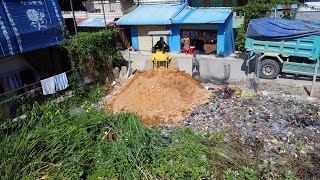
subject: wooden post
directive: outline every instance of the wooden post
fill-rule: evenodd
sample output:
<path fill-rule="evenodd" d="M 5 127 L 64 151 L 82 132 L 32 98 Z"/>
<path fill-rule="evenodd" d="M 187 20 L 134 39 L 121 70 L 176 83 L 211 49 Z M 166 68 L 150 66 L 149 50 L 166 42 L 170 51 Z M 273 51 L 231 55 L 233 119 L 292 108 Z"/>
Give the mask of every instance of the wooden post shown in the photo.
<path fill-rule="evenodd" d="M 314 72 L 312 85 L 310 95 L 311 97 L 314 96 L 314 93 L 316 82 L 318 71 L 319 64 L 317 60 L 316 62 Z"/>

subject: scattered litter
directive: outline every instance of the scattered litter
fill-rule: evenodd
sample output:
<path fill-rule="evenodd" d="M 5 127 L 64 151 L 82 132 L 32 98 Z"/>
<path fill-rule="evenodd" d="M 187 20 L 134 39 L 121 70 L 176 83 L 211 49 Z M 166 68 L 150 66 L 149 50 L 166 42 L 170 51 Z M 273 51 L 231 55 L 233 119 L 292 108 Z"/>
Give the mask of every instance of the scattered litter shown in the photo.
<path fill-rule="evenodd" d="M 20 116 L 13 119 L 12 121 L 15 122 L 19 120 L 23 120 L 27 118 L 28 117 L 24 114 Z"/>
<path fill-rule="evenodd" d="M 270 94 L 266 91 L 261 91 L 261 94 L 264 96 L 268 96 Z"/>
<path fill-rule="evenodd" d="M 214 95 L 210 98 L 208 102 L 195 108 L 191 113 L 186 116 L 185 120 L 178 124 L 172 125 L 167 124 L 158 126 L 163 133 L 167 134 L 176 127 L 188 127 L 192 129 L 196 132 L 209 133 L 209 134 L 224 131 L 228 132 L 225 137 L 226 141 L 233 139 L 237 139 L 241 143 L 262 148 L 267 156 L 271 152 L 280 154 L 283 153 L 290 153 L 294 156 L 299 156 L 303 153 L 309 153 L 320 148 L 320 105 L 319 101 L 309 101 L 307 97 L 302 98 L 301 96 L 291 94 L 290 89 L 270 87 L 265 90 L 260 92 L 260 95 L 253 92 L 245 88 L 229 87 L 224 86 L 223 88 L 216 88 L 212 91 Z M 299 146 L 300 150 L 296 150 Z"/>
<path fill-rule="evenodd" d="M 318 98 L 316 97 L 308 97 L 308 99 L 307 100 L 311 102 L 314 102 L 318 100 Z"/>
<path fill-rule="evenodd" d="M 243 98 L 250 98 L 256 96 L 256 93 L 251 89 L 242 89 L 241 96 Z"/>

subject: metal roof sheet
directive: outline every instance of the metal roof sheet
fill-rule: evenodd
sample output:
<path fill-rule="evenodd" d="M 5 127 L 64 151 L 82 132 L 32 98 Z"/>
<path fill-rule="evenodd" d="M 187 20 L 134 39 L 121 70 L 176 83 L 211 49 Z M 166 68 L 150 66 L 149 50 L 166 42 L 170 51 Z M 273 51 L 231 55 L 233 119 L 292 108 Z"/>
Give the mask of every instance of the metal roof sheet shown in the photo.
<path fill-rule="evenodd" d="M 185 4 L 161 4 L 159 5 L 139 5 L 136 9 L 120 18 L 116 23 L 118 25 L 166 25 L 171 24 L 171 19 L 185 7 Z"/>
<path fill-rule="evenodd" d="M 228 8 L 192 8 L 188 7 L 183 10 L 174 18 L 173 19 L 173 24 L 207 24 L 224 23 L 225 21 L 232 12 L 232 10 Z"/>
<path fill-rule="evenodd" d="M 86 19 L 77 19 L 77 25 L 80 27 L 105 27 L 105 25 L 104 18 L 88 18 Z M 106 19 L 106 23 L 107 25 L 115 20 L 113 19 Z"/>

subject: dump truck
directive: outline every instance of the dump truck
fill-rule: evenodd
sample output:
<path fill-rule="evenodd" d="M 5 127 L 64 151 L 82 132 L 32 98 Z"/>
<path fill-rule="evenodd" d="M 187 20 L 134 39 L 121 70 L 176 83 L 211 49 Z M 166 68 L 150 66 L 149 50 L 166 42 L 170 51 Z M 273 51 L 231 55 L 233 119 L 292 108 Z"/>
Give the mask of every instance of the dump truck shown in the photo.
<path fill-rule="evenodd" d="M 260 77 L 266 79 L 272 79 L 277 78 L 279 74 L 288 74 L 300 76 L 313 76 L 314 74 L 316 63 L 319 63 L 320 53 L 320 29 L 311 28 L 302 21 L 267 18 L 262 18 L 251 21 L 249 24 L 245 46 L 247 54 L 246 61 L 247 70 L 249 73 L 253 71 L 255 55 L 259 53 L 261 56 Z M 320 77 L 320 70 L 318 70 L 317 77 Z"/>

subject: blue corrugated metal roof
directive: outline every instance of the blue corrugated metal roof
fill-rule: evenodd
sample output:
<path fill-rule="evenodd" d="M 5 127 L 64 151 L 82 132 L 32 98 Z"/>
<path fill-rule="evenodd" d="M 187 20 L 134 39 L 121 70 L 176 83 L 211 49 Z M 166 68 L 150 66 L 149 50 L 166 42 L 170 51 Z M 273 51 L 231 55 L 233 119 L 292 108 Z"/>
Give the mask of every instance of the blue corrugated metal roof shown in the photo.
<path fill-rule="evenodd" d="M 125 15 L 119 19 L 116 23 L 118 25 L 166 25 L 171 24 L 171 19 L 185 7 L 185 4 L 162 4 L 158 5 L 141 5 L 128 14 Z"/>
<path fill-rule="evenodd" d="M 80 27 L 105 27 L 106 24 L 108 25 L 111 21 L 112 23 L 114 19 L 106 19 L 106 23 L 104 21 L 104 18 L 89 18 L 83 21 L 78 24 L 76 24 Z"/>
<path fill-rule="evenodd" d="M 176 24 L 207 24 L 224 23 L 232 11 L 231 9 L 225 8 L 186 8 L 180 12 L 174 19 L 173 17 L 173 23 Z"/>

